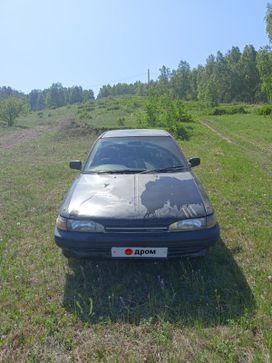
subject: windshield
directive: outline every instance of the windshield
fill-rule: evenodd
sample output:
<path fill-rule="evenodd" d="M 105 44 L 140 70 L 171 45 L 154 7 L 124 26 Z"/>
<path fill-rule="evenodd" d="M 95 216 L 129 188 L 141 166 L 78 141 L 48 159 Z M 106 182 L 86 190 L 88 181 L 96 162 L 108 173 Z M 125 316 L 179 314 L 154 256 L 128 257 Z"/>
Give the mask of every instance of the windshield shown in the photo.
<path fill-rule="evenodd" d="M 140 137 L 130 137 L 102 138 L 98 140 L 91 152 L 84 168 L 83 173 L 125 173 L 150 172 L 173 172 L 187 169 L 187 163 L 179 148 L 172 138 L 168 136 L 142 136 Z"/>

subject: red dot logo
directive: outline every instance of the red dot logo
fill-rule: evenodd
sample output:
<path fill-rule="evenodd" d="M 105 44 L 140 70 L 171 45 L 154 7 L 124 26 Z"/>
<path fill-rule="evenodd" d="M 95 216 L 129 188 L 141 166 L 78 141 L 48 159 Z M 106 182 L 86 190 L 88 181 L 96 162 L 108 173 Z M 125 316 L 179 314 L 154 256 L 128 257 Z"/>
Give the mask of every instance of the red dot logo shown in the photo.
<path fill-rule="evenodd" d="M 133 254 L 133 250 L 130 248 L 128 248 L 124 250 L 125 255 L 129 256 Z"/>

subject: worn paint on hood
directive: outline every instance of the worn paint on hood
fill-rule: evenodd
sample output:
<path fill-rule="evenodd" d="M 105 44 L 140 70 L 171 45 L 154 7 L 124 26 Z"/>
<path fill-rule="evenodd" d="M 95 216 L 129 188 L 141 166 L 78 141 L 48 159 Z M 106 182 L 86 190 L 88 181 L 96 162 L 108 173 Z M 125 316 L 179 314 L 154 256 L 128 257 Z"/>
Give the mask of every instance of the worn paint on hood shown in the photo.
<path fill-rule="evenodd" d="M 135 220 L 160 219 L 179 219 L 201 217 L 207 215 L 207 205 L 209 208 L 209 203 L 206 196 L 199 187 L 194 175 L 190 172 L 180 172 L 182 173 L 152 174 L 81 174 L 75 181 L 69 191 L 61 208 L 61 215 L 74 218 L 109 219 Z"/>

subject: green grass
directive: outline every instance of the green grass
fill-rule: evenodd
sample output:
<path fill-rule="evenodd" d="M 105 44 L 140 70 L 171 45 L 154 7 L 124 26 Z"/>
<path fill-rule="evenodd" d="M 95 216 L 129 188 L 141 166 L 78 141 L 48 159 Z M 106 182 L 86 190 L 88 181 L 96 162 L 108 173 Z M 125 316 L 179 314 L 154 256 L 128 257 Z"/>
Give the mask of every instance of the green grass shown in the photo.
<path fill-rule="evenodd" d="M 265 116 L 258 116 L 253 114 L 241 115 L 237 115 L 216 116 L 218 117 L 212 116 L 207 117 L 210 122 L 212 121 L 212 125 L 213 125 L 236 142 L 240 144 L 245 144 L 245 146 L 250 147 L 254 146 L 262 151 L 266 152 L 271 155 L 272 151 L 272 136 L 271 132 L 272 118 Z"/>
<path fill-rule="evenodd" d="M 134 127 L 137 123 L 138 114 L 141 113 L 142 107 L 144 103 L 144 97 L 117 97 L 115 98 L 108 98 L 99 100 L 95 103 L 95 107 L 90 113 L 89 111 L 90 119 L 86 121 L 93 127 L 98 128 L 113 128 L 120 127 L 117 122 L 121 119 L 119 118 L 123 119 L 124 127 Z"/>
<path fill-rule="evenodd" d="M 72 105 L 54 109 L 47 109 L 37 112 L 30 112 L 27 116 L 21 115 L 15 122 L 15 126 L 20 129 L 25 128 L 30 128 L 38 126 L 49 126 L 53 127 L 59 125 L 59 123 L 65 120 L 75 116 L 76 109 L 76 105 Z"/>
<path fill-rule="evenodd" d="M 10 150 L 1 150 L 0 175 L 0 362 L 75 362 L 90 361 L 113 362 L 270 362 L 272 351 L 272 287 L 271 242 L 272 238 L 271 199 L 271 159 L 265 158 L 263 150 L 270 147 L 271 119 L 249 114 L 214 117 L 206 117 L 214 128 L 233 139 L 235 143 L 229 144 L 198 122 L 190 123 L 190 140 L 179 142 L 187 157 L 196 155 L 201 157 L 202 165 L 194 170 L 208 192 L 217 214 L 221 227 L 221 240 L 204 260 L 186 260 L 155 263 L 141 262 L 95 262 L 66 260 L 53 242 L 53 228 L 60 204 L 69 186 L 77 173 L 68 168 L 69 159 L 84 159 L 96 136 L 91 132 L 83 133 L 57 126 L 65 120 L 75 115 L 76 109 L 50 110 L 52 130 L 27 143 L 15 145 Z M 125 109 L 128 99 L 101 100 L 104 110 L 96 105 L 91 123 L 99 116 L 104 123 L 92 124 L 98 127 L 116 127 L 118 118 Z M 20 126 L 37 127 L 41 119 L 35 112 L 17 121 Z M 134 106 L 132 97 L 128 106 L 139 112 L 142 108 Z M 106 110 L 114 106 L 119 105 L 118 109 Z"/>

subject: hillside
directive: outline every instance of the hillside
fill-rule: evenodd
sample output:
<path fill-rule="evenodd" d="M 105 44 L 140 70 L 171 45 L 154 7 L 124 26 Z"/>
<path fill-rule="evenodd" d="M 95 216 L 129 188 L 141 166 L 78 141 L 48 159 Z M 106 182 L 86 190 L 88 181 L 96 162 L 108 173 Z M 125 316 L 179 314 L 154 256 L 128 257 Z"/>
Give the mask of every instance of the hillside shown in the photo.
<path fill-rule="evenodd" d="M 196 155 L 201 158 L 201 166 L 194 170 L 206 189 L 213 204 L 221 227 L 221 240 L 203 260 L 188 259 L 157 263 L 68 261 L 54 244 L 53 231 L 60 204 L 76 173 L 68 168 L 69 159 L 84 159 L 102 128 L 134 127 L 143 115 L 144 97 L 105 98 L 86 105 L 77 105 L 31 113 L 18 119 L 16 127 L 0 128 L 0 208 L 1 223 L 0 229 L 0 362 L 77 362 L 86 361 L 121 362 L 270 362 L 272 358 L 272 276 L 271 259 L 272 221 L 271 217 L 272 133 L 271 118 L 255 114 L 254 106 L 247 106 L 246 114 L 210 116 L 211 110 L 198 103 L 186 102 L 186 107 L 194 116 L 194 121 L 184 124 L 188 136 L 186 140 L 178 140 L 187 158 Z"/>

